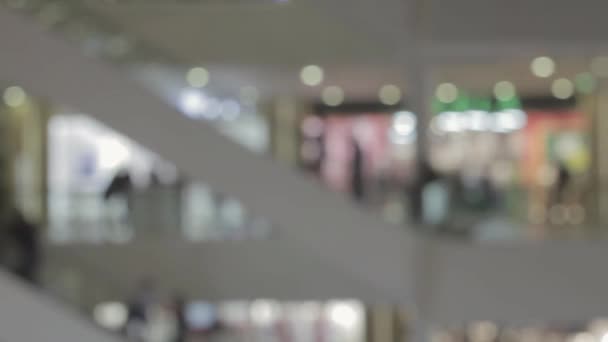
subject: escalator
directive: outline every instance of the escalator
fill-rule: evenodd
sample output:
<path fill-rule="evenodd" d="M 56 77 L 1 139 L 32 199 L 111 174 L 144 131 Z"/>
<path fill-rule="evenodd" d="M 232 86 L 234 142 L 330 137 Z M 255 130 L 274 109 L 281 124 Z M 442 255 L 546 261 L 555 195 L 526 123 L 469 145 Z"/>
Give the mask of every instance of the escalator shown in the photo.
<path fill-rule="evenodd" d="M 90 265 L 91 269 L 104 269 L 98 273 L 126 280 L 118 291 L 127 291 L 127 286 L 145 273 L 155 275 L 166 286 L 213 298 L 250 298 L 266 296 L 303 299 L 341 297 L 356 297 L 371 301 L 399 303 L 416 310 L 421 318 L 434 322 L 464 322 L 477 319 L 508 321 L 570 320 L 602 316 L 608 304 L 605 289 L 608 284 L 608 275 L 601 270 L 608 253 L 605 242 L 575 241 L 477 245 L 470 243 L 429 239 L 387 224 L 373 214 L 324 189 L 315 180 L 261 156 L 252 154 L 224 137 L 206 124 L 189 120 L 124 75 L 121 70 L 82 56 L 79 51 L 22 18 L 0 10 L 0 77 L 18 82 L 35 93 L 46 96 L 55 102 L 68 104 L 94 117 L 152 150 L 177 165 L 190 176 L 242 200 L 250 209 L 267 217 L 277 228 L 276 236 L 267 241 L 214 243 L 190 243 L 159 240 L 141 242 L 123 246 L 86 246 L 58 247 L 50 252 L 51 258 L 61 263 Z"/>
<path fill-rule="evenodd" d="M 0 341 L 21 342 L 43 341 L 70 342 L 86 341 L 97 342 L 117 342 L 121 339 L 99 328 L 92 322 L 86 319 L 84 315 L 76 311 L 71 310 L 57 301 L 34 288 L 21 282 L 7 274 L 0 272 Z"/>
<path fill-rule="evenodd" d="M 121 71 L 93 59 L 85 58 L 73 47 L 32 24 L 25 19 L 3 10 L 0 14 L 0 40 L 6 44 L 0 59 L 1 70 L 2 78 L 17 81 L 32 92 L 43 95 L 55 102 L 67 104 L 91 115 L 95 118 L 159 154 L 163 158 L 172 162 L 192 178 L 204 181 L 213 187 L 240 199 L 254 212 L 263 213 L 265 217 L 278 227 L 277 239 L 269 242 L 280 246 L 285 252 L 314 257 L 320 263 L 328 265 L 334 277 L 345 275 L 343 283 L 361 284 L 361 288 L 373 290 L 368 297 L 375 297 L 379 294 L 386 300 L 402 302 L 412 293 L 412 280 L 408 275 L 413 273 L 414 246 L 420 240 L 400 229 L 386 225 L 378 218 L 353 205 L 337 194 L 330 193 L 312 180 L 286 167 L 254 154 L 230 141 L 205 123 L 191 121 L 128 78 Z"/>

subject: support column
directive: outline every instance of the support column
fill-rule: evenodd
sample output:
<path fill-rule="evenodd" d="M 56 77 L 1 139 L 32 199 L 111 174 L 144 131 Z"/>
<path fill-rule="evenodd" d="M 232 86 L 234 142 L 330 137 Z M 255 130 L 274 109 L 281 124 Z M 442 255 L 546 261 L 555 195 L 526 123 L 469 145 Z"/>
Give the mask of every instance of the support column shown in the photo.
<path fill-rule="evenodd" d="M 416 136 L 417 164 L 414 185 L 413 183 L 409 194 L 411 211 L 412 223 L 418 225 L 423 223 L 423 193 L 424 187 L 431 177 L 433 173 L 430 167 L 429 160 L 430 149 L 428 132 L 432 117 L 431 100 L 433 97 L 433 84 L 431 66 L 424 62 L 420 56 L 416 55 L 411 55 L 405 69 L 407 85 L 406 92 L 410 110 L 417 116 Z M 418 230 L 423 227 L 417 226 Z"/>
<path fill-rule="evenodd" d="M 416 130 L 417 138 L 417 155 L 418 161 L 426 161 L 429 153 L 428 134 L 429 126 L 432 118 L 431 101 L 433 94 L 433 78 L 431 66 L 425 63 L 418 55 L 410 58 L 406 68 L 406 81 L 407 86 L 406 90 L 407 98 L 410 110 L 417 116 L 417 126 Z"/>
<path fill-rule="evenodd" d="M 425 6 L 423 2 L 412 1 L 405 5 L 404 12 L 408 31 L 404 41 L 406 45 L 406 63 L 405 68 L 406 92 L 410 110 L 417 116 L 416 132 L 417 168 L 417 179 L 410 196 L 414 205 L 418 204 L 418 213 L 412 213 L 413 224 L 418 225 L 422 224 L 422 197 L 424 185 L 428 178 L 430 149 L 428 132 L 432 117 L 431 99 L 433 98 L 433 66 L 422 56 L 423 36 L 425 29 Z M 428 336 L 430 325 L 428 321 L 430 300 L 432 295 L 431 288 L 435 257 L 434 243 L 424 238 L 416 245 L 414 267 L 416 276 L 413 280 L 414 299 L 411 307 L 405 307 L 408 313 L 407 330 L 401 337 L 402 341 L 413 342 L 425 342 L 429 340 Z M 419 230 L 423 226 L 417 226 Z"/>
<path fill-rule="evenodd" d="M 272 147 L 272 152 L 275 159 L 293 166 L 298 162 L 299 148 L 298 143 L 300 114 L 297 101 L 293 98 L 283 96 L 276 99 L 271 108 L 272 114 L 270 115 L 271 119 L 271 131 L 272 137 L 271 141 Z"/>
<path fill-rule="evenodd" d="M 602 151 L 608 146 L 608 135 L 605 133 L 608 132 L 608 105 L 608 85 L 605 80 L 600 81 L 596 99 L 597 103 L 595 114 L 592 121 L 593 160 L 595 161 L 594 169 L 595 173 L 594 185 L 597 192 L 597 205 L 596 209 L 598 213 L 598 223 L 604 223 L 608 222 L 608 154 Z"/>

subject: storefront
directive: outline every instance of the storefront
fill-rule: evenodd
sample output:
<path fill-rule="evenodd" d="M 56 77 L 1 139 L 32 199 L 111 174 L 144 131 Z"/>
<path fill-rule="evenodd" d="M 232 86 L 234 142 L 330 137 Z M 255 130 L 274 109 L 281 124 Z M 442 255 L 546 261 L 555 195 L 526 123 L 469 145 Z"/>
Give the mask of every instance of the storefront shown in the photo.
<path fill-rule="evenodd" d="M 553 226 L 567 227 L 584 223 L 589 219 L 586 208 L 585 179 L 592 165 L 588 116 L 574 100 L 536 99 L 521 99 L 516 96 L 501 99 L 474 97 L 462 92 L 457 99 L 448 104 L 435 100 L 433 117 L 426 135 L 430 168 L 426 175 L 419 175 L 417 152 L 417 115 L 398 108 L 346 105 L 337 108 L 317 106 L 313 113 L 300 119 L 299 160 L 302 167 L 314 173 L 332 190 L 344 193 L 366 206 L 380 210 L 389 222 L 400 224 L 410 220 L 412 205 L 409 195 L 420 179 L 424 178 L 422 221 L 446 233 L 471 236 L 482 239 L 518 238 L 553 232 Z M 567 196 L 563 203 L 553 203 L 550 198 L 555 191 L 561 166 L 562 177 L 568 177 Z"/>

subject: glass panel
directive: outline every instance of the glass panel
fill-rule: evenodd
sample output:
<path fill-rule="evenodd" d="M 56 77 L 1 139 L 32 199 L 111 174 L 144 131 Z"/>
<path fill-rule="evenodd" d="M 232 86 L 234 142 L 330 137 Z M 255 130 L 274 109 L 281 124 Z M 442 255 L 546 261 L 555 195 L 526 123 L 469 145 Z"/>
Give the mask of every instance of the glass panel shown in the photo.
<path fill-rule="evenodd" d="M 180 238 L 196 241 L 212 239 L 234 239 L 261 237 L 269 232 L 268 223 L 250 215 L 239 201 L 216 192 L 201 183 L 190 181 L 181 174 L 176 167 L 91 118 L 80 114 L 55 115 L 49 123 L 49 238 L 56 243 L 75 241 L 124 243 L 134 238 L 151 238 L 155 237 Z"/>

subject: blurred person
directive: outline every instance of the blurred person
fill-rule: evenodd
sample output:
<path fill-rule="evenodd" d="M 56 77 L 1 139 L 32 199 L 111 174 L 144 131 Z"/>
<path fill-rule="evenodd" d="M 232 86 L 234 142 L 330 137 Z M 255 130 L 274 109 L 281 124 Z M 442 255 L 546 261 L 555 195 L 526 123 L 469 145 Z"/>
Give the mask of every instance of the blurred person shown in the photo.
<path fill-rule="evenodd" d="M 188 326 L 186 318 L 186 300 L 181 294 L 177 293 L 173 295 L 172 304 L 172 308 L 174 313 L 175 335 L 172 342 L 185 342 L 187 339 L 188 330 Z"/>
<path fill-rule="evenodd" d="M 127 320 L 124 329 L 126 336 L 130 339 L 136 341 L 147 341 L 145 339 L 147 327 L 150 322 L 150 312 L 153 306 L 157 303 L 156 288 L 154 281 L 149 278 L 143 278 L 136 288 L 132 296 L 127 303 Z"/>
<path fill-rule="evenodd" d="M 411 205 L 411 216 L 414 223 L 423 223 L 423 213 L 424 191 L 427 185 L 438 178 L 438 176 L 435 172 L 430 164 L 426 159 L 422 159 L 418 168 L 416 176 L 413 183 L 407 190 Z"/>
<path fill-rule="evenodd" d="M 150 175 L 149 188 L 154 189 L 154 188 L 158 188 L 162 186 L 162 183 L 158 174 L 155 170 L 150 171 Z"/>
<path fill-rule="evenodd" d="M 353 153 L 351 165 L 351 189 L 352 195 L 355 200 L 359 202 L 364 200 L 365 196 L 364 171 L 364 153 L 357 139 L 353 137 L 352 140 Z"/>
<path fill-rule="evenodd" d="M 125 196 L 132 190 L 133 186 L 129 170 L 127 169 L 122 169 L 118 171 L 109 184 L 104 193 L 104 198 L 108 199 L 116 195 Z"/>
<path fill-rule="evenodd" d="M 555 185 L 554 194 L 554 204 L 559 204 L 565 202 L 566 198 L 567 191 L 572 181 L 572 176 L 566 164 L 562 160 L 556 165 L 557 173 L 557 177 Z"/>
<path fill-rule="evenodd" d="M 119 223 L 122 224 L 127 225 L 130 219 L 132 207 L 131 200 L 133 188 L 133 184 L 129 170 L 125 168 L 118 171 L 107 187 L 104 193 L 104 199 L 109 203 L 115 202 L 118 200 L 123 203 L 122 208 L 125 211 L 120 214 Z"/>
<path fill-rule="evenodd" d="M 148 310 L 148 320 L 145 329 L 145 342 L 173 342 L 176 335 L 176 319 L 173 308 L 166 302 L 164 303 L 157 302 L 152 304 Z"/>
<path fill-rule="evenodd" d="M 40 260 L 39 228 L 34 224 L 28 221 L 18 209 L 13 209 L 10 214 L 8 220 L 4 253 L 4 258 L 10 270 L 23 279 L 33 284 L 37 283 L 37 276 Z"/>

